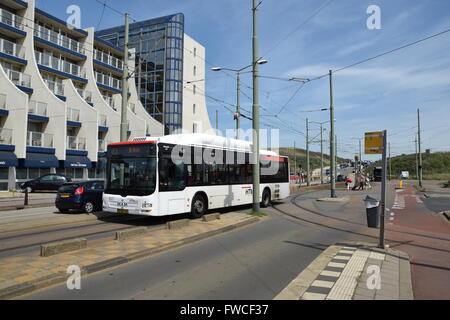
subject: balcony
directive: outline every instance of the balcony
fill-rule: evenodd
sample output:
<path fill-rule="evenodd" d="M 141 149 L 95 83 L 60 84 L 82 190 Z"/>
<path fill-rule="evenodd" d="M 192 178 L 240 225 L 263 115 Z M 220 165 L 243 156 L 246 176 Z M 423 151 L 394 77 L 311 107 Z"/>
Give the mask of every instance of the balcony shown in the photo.
<path fill-rule="evenodd" d="M 47 104 L 45 103 L 32 100 L 29 103 L 28 113 L 32 115 L 47 117 Z"/>
<path fill-rule="evenodd" d="M 0 38 L 0 53 L 15 57 L 24 61 L 19 61 L 21 62 L 25 62 L 26 64 L 25 57 L 25 48 L 13 42 Z"/>
<path fill-rule="evenodd" d="M 107 116 L 102 114 L 100 116 L 99 126 L 107 127 Z"/>
<path fill-rule="evenodd" d="M 48 134 L 39 132 L 34 132 L 28 131 L 27 134 L 27 146 L 31 147 L 52 148 L 54 147 L 53 136 L 52 134 Z"/>
<path fill-rule="evenodd" d="M 123 70 L 123 62 L 122 60 L 115 57 L 102 51 L 95 49 L 94 54 L 94 59 L 107 65 L 120 70 Z"/>
<path fill-rule="evenodd" d="M 28 88 L 31 88 L 31 76 L 14 70 L 4 68 L 4 70 L 8 77 L 15 85 Z"/>
<path fill-rule="evenodd" d="M 101 152 L 106 152 L 107 150 L 107 144 L 106 140 L 103 140 L 102 139 L 98 140 L 99 142 L 99 146 L 98 151 Z"/>
<path fill-rule="evenodd" d="M 23 22 L 23 18 L 12 13 L 4 9 L 0 9 L 0 22 L 16 29 L 22 30 L 23 32 L 24 27 Z"/>
<path fill-rule="evenodd" d="M 43 79 L 49 90 L 53 93 L 58 96 L 64 96 L 64 86 L 62 83 L 46 79 Z"/>
<path fill-rule="evenodd" d="M 74 150 L 86 151 L 86 138 L 80 138 L 72 136 L 67 136 L 67 149 Z"/>
<path fill-rule="evenodd" d="M 79 78 L 75 80 L 81 80 L 82 77 L 83 82 L 88 82 L 85 79 L 86 76 L 85 69 L 82 69 L 79 65 L 63 60 L 52 55 L 52 54 L 35 51 L 35 56 L 38 64 L 45 67 L 64 73 L 68 77 L 74 76 Z"/>
<path fill-rule="evenodd" d="M 107 87 L 115 89 L 114 91 L 121 91 L 122 89 L 122 80 L 115 77 L 110 76 L 96 71 L 94 71 L 96 82 L 101 85 L 107 86 Z"/>
<path fill-rule="evenodd" d="M 42 39 L 52 43 L 69 50 L 73 51 L 82 55 L 85 55 L 85 50 L 82 44 L 79 42 L 66 36 L 42 26 L 35 24 L 34 27 L 34 36 Z"/>
<path fill-rule="evenodd" d="M 92 92 L 88 91 L 78 88 L 77 89 L 78 94 L 87 102 L 90 103 L 92 102 Z"/>
<path fill-rule="evenodd" d="M 113 97 L 105 95 L 102 95 L 103 99 L 106 101 L 109 106 L 115 110 L 115 105 Z"/>
<path fill-rule="evenodd" d="M 67 121 L 80 122 L 80 110 L 69 108 L 67 110 Z"/>
<path fill-rule="evenodd" d="M 0 144 L 5 145 L 12 145 L 12 139 L 13 131 L 12 129 L 0 128 Z"/>
<path fill-rule="evenodd" d="M 6 98 L 7 98 L 6 94 L 0 94 L 0 110 L 5 110 L 7 109 L 6 104 Z"/>

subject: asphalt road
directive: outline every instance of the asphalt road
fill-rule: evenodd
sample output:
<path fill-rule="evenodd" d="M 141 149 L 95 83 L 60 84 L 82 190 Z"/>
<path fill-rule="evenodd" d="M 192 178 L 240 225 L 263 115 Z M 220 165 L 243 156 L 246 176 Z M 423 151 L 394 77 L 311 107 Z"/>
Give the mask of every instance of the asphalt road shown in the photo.
<path fill-rule="evenodd" d="M 270 215 L 259 223 L 148 258 L 82 278 L 81 290 L 69 291 L 64 284 L 24 297 L 28 299 L 235 299 L 272 299 L 283 289 L 329 245 L 349 240 L 376 241 L 374 235 L 365 225 L 363 201 L 357 201 L 352 205 L 323 203 L 317 205 L 327 215 L 321 216 L 300 208 L 302 197 L 292 197 L 268 210 Z M 358 197 L 363 196 L 366 192 L 359 192 Z"/>

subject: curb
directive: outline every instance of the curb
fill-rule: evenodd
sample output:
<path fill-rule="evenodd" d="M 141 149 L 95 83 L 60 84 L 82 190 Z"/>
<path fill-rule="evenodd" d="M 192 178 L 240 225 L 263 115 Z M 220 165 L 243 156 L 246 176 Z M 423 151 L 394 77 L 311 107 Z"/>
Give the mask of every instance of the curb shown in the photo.
<path fill-rule="evenodd" d="M 110 259 L 86 266 L 82 268 L 82 275 L 87 275 L 127 263 L 159 253 L 201 240 L 242 227 L 258 222 L 260 219 L 256 217 L 252 217 L 228 226 L 223 227 L 216 230 L 210 231 L 170 243 L 154 248 L 144 250 L 131 254 Z M 41 289 L 57 284 L 62 283 L 66 280 L 67 274 L 63 272 L 59 272 L 36 280 L 0 289 L 0 300 L 11 299 Z"/>
<path fill-rule="evenodd" d="M 450 224 L 450 211 L 442 211 L 444 212 L 439 212 L 438 214 L 442 219 L 444 222 Z"/>

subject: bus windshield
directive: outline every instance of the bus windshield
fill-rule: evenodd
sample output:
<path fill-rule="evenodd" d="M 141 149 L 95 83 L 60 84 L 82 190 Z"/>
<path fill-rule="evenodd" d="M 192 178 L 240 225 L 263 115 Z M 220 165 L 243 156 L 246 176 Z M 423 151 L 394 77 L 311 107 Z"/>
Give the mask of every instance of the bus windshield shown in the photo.
<path fill-rule="evenodd" d="M 110 159 L 110 164 L 108 169 L 107 182 L 105 193 L 126 196 L 130 195 L 135 196 L 142 196 L 154 194 L 156 187 L 156 158 L 146 157 L 148 158 L 123 158 Z"/>

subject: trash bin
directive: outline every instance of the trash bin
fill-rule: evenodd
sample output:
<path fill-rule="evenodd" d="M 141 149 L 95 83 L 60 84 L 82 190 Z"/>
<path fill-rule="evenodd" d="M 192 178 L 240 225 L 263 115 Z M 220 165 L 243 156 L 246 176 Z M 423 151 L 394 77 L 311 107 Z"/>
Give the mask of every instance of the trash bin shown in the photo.
<path fill-rule="evenodd" d="M 373 228 L 378 228 L 379 226 L 380 215 L 379 212 L 379 207 L 380 201 L 376 199 L 369 195 L 364 199 L 366 209 L 367 221 L 368 227 Z"/>

